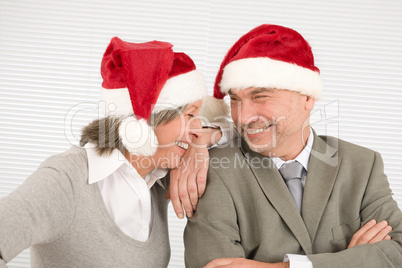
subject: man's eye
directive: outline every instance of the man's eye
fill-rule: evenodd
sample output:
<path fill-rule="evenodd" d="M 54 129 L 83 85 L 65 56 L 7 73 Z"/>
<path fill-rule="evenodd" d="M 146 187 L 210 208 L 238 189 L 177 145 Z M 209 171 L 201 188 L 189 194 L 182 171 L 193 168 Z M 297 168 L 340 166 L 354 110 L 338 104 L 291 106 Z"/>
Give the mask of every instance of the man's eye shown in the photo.
<path fill-rule="evenodd" d="M 231 97 L 230 102 L 232 106 L 237 106 L 241 103 L 238 99 L 234 98 L 232 98 Z"/>
<path fill-rule="evenodd" d="M 262 95 L 258 95 L 254 97 L 257 99 L 260 99 L 265 98 L 268 96 Z"/>

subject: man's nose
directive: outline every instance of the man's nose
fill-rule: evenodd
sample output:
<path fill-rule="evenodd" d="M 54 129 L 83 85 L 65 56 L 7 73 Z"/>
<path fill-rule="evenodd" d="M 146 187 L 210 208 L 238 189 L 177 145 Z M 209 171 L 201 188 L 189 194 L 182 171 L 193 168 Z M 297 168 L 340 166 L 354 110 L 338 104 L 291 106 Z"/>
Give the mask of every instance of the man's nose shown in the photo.
<path fill-rule="evenodd" d="M 240 122 L 243 126 L 244 125 L 254 122 L 258 120 L 258 112 L 255 105 L 250 101 L 246 100 L 245 100 L 241 102 L 241 104 L 239 108 L 239 114 Z"/>

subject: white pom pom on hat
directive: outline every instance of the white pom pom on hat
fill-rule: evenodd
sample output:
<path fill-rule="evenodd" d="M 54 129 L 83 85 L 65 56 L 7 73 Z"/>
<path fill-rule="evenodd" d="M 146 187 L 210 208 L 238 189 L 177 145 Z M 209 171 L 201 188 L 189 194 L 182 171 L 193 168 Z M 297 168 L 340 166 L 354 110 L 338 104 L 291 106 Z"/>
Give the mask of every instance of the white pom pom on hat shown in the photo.
<path fill-rule="evenodd" d="M 123 120 L 119 128 L 119 135 L 122 141 L 124 146 L 129 152 L 134 153 L 140 154 L 144 156 L 151 156 L 155 153 L 158 142 L 155 134 L 153 130 L 148 125 L 147 121 L 145 119 L 141 119 L 137 120 L 134 116 L 129 116 Z M 140 151 L 137 150 L 140 148 Z"/>

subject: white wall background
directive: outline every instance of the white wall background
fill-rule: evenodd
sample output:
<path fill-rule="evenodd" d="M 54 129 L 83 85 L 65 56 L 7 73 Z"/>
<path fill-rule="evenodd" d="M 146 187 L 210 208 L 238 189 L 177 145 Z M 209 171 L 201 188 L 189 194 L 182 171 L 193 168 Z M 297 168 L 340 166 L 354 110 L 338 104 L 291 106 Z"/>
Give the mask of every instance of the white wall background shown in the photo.
<path fill-rule="evenodd" d="M 113 35 L 130 42 L 143 42 L 155 39 L 173 43 L 175 51 L 184 51 L 193 58 L 199 70 L 204 71 L 211 93 L 214 78 L 224 54 L 239 37 L 254 27 L 264 23 L 280 24 L 296 29 L 310 42 L 324 81 L 324 98 L 317 106 L 313 116 L 313 127 L 321 134 L 330 134 L 379 151 L 384 158 L 386 171 L 398 204 L 402 208 L 402 143 L 402 0 L 357 0 L 353 1 L 307 0 L 272 0 L 266 1 L 208 0 L 196 1 L 174 0 L 169 1 L 109 0 L 64 1 L 58 0 L 0 0 L 0 197 L 6 195 L 23 182 L 38 166 L 48 156 L 61 152 L 78 143 L 81 128 L 97 116 L 96 107 L 101 79 L 99 72 L 100 60 L 107 45 Z M 170 208 L 170 226 L 172 253 L 170 267 L 183 267 L 182 231 L 186 220 L 177 220 Z M 27 250 L 10 263 L 9 267 L 29 267 Z"/>

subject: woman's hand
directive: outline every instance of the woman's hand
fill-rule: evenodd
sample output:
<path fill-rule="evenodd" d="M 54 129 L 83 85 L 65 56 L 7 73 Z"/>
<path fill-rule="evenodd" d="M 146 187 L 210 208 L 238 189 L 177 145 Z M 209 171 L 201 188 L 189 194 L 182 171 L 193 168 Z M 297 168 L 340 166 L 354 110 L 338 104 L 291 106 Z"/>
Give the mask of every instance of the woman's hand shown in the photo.
<path fill-rule="evenodd" d="M 181 220 L 184 216 L 183 207 L 187 217 L 192 217 L 197 207 L 198 201 L 205 191 L 209 161 L 209 153 L 207 148 L 217 143 L 222 136 L 222 132 L 220 128 L 211 128 L 199 128 L 192 131 L 197 133 L 197 137 L 192 140 L 191 144 L 181 159 L 179 166 L 170 172 L 170 187 L 166 197 L 171 199 L 173 207 L 177 215 Z"/>
<path fill-rule="evenodd" d="M 196 209 L 198 203 L 198 199 L 203 195 L 206 185 L 206 180 L 209 162 L 209 155 L 207 147 L 195 146 L 197 147 L 190 146 L 189 148 L 183 156 L 179 167 L 178 167 L 170 171 L 170 183 L 169 190 L 166 197 L 171 199 L 174 210 L 179 219 L 184 218 L 183 207 L 187 216 L 188 217 L 192 217 L 193 213 Z"/>

